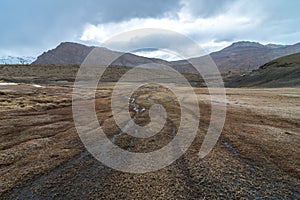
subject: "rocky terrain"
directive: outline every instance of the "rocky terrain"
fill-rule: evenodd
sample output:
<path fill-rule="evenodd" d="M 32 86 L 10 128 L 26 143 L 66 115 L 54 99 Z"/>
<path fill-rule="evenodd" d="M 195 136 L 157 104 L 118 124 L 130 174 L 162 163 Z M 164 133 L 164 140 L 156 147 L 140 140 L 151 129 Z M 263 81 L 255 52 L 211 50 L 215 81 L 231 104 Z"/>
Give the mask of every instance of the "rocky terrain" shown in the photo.
<path fill-rule="evenodd" d="M 94 47 L 90 47 L 83 45 L 75 43 L 69 42 L 65 42 L 60 44 L 59 44 L 56 48 L 43 53 L 39 56 L 37 58 L 32 64 L 45 64 L 43 65 L 51 64 L 55 65 L 56 64 L 58 65 L 81 64 L 86 56 L 91 52 Z M 105 49 L 103 48 L 103 50 L 107 50 Z"/>
<path fill-rule="evenodd" d="M 95 47 L 91 46 L 91 47 L 76 43 L 64 42 L 59 45 L 54 49 L 45 52 L 36 59 L 32 64 L 37 65 L 80 65 L 84 60 L 87 56 Z M 106 59 L 112 57 L 118 58 L 113 62 L 108 64 L 115 66 L 120 66 L 133 67 L 144 64 L 151 63 L 156 63 L 165 65 L 170 66 L 168 62 L 160 59 L 150 58 L 139 56 L 129 53 L 118 52 L 110 50 L 106 48 L 100 47 L 96 47 L 98 48 L 97 59 L 99 65 L 107 65 Z"/>
<path fill-rule="evenodd" d="M 253 71 L 249 73 L 245 73 L 237 78 L 233 78 L 228 84 L 228 86 L 233 87 L 300 87 L 300 53 L 296 53 L 298 54 L 294 54 L 276 59 L 270 62 L 265 64 L 258 69 Z"/>
<path fill-rule="evenodd" d="M 247 71 L 256 69 L 260 66 L 274 59 L 287 55 L 300 52 L 300 44 L 298 43 L 294 45 L 273 45 L 275 44 L 264 45 L 253 42 L 241 42 L 237 42 L 219 51 L 209 54 L 218 67 L 221 72 L 234 70 Z M 95 47 L 91 47 L 80 44 L 68 42 L 63 42 L 54 49 L 45 52 L 36 59 L 32 64 L 39 65 L 80 65 L 86 57 Z M 186 60 L 168 62 L 162 59 L 150 58 L 139 56 L 129 53 L 125 53 L 113 51 L 106 48 L 98 47 L 99 51 L 98 64 L 106 64 L 105 58 L 110 57 L 119 57 L 111 64 L 115 66 L 122 66 L 133 67 L 144 64 L 151 63 L 156 63 L 172 67 L 180 72 L 195 73 L 195 71 Z M 196 65 L 200 65 L 205 63 L 206 57 L 190 58 L 188 61 Z"/>
<path fill-rule="evenodd" d="M 220 71 L 238 70 L 251 70 L 256 69 L 262 65 L 275 59 L 284 56 L 300 52 L 300 43 L 292 45 L 264 45 L 254 42 L 247 42 L 241 41 L 243 42 L 237 42 L 217 52 L 214 52 L 210 54 L 211 57 L 214 61 L 218 67 Z M 171 63 L 179 68 L 182 67 L 186 68 L 186 72 L 190 70 L 190 68 L 186 62 L 186 61 L 175 61 Z M 192 58 L 188 60 L 189 61 L 200 65 L 204 63 L 205 58 L 199 57 L 197 58 Z"/>

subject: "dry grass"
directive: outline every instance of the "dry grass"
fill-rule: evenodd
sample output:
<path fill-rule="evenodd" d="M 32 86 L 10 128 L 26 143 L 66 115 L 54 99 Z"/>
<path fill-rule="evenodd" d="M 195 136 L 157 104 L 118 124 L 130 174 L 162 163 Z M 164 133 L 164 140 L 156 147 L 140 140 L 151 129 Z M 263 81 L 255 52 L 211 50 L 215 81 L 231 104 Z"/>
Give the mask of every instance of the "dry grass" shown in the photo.
<path fill-rule="evenodd" d="M 86 152 L 76 132 L 72 118 L 71 105 L 71 94 L 72 88 L 67 87 L 44 85 L 44 88 L 35 88 L 29 85 L 22 84 L 17 86 L 0 86 L 0 97 L 2 104 L 0 112 L 0 191 L 3 198 L 108 198 L 147 199 L 152 198 L 159 199 L 182 199 L 187 198 L 191 199 L 208 198 L 218 199 L 225 198 L 237 199 L 244 198 L 287 198 L 296 199 L 300 197 L 299 184 L 300 175 L 299 168 L 300 154 L 299 139 L 300 127 L 298 115 L 298 102 L 299 88 L 275 90 L 265 89 L 228 89 L 227 101 L 228 109 L 225 127 L 219 141 L 212 152 L 201 161 L 197 155 L 210 120 L 210 108 L 207 90 L 203 88 L 195 88 L 195 92 L 199 95 L 201 118 L 197 137 L 187 152 L 179 159 L 169 166 L 158 171 L 144 174 L 131 174 L 119 172 L 111 169 L 98 162 Z M 178 104 L 172 93 L 164 88 L 153 85 L 147 85 L 133 94 L 137 104 L 145 107 L 146 111 L 139 115 L 135 122 L 146 125 L 149 121 L 148 113 L 150 106 L 157 102 L 163 104 L 168 112 L 168 122 L 159 134 L 148 139 L 134 139 L 128 135 L 124 134 L 115 141 L 119 146 L 131 151 L 148 152 L 162 147 L 172 139 L 172 128 L 179 125 L 180 114 Z M 119 133 L 120 129 L 114 122 L 110 108 L 110 98 L 114 83 L 105 83 L 97 90 L 96 99 L 97 116 L 104 130 L 109 137 Z M 183 86 L 181 90 L 184 94 L 186 90 Z M 25 107 L 20 107 L 20 102 L 24 103 Z M 38 105 L 39 109 L 34 109 Z"/>

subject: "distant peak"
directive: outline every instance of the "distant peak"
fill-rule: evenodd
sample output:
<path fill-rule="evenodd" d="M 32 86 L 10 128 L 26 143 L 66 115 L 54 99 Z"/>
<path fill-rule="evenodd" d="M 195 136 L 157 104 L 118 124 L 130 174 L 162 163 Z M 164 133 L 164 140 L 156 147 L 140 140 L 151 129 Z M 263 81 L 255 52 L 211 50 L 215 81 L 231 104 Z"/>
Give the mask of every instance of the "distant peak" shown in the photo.
<path fill-rule="evenodd" d="M 261 47 L 265 46 L 257 42 L 245 41 L 238 41 L 240 42 L 236 42 L 231 45 L 231 46 L 238 47 Z"/>
<path fill-rule="evenodd" d="M 75 46 L 88 47 L 85 45 L 73 42 L 61 42 L 58 46 L 58 47 L 65 46 Z"/>
<path fill-rule="evenodd" d="M 98 48 L 105 50 L 109 50 L 109 49 L 105 47 L 93 46 L 89 46 L 82 44 L 74 42 L 62 42 L 55 48 L 85 48 L 89 49 L 97 47 Z"/>
<path fill-rule="evenodd" d="M 29 64 L 36 59 L 34 57 L 26 56 L 1 56 L 0 59 L 0 64 Z"/>
<path fill-rule="evenodd" d="M 280 48 L 288 46 L 286 45 L 275 44 L 269 43 L 271 44 L 267 44 L 264 46 L 271 48 Z"/>

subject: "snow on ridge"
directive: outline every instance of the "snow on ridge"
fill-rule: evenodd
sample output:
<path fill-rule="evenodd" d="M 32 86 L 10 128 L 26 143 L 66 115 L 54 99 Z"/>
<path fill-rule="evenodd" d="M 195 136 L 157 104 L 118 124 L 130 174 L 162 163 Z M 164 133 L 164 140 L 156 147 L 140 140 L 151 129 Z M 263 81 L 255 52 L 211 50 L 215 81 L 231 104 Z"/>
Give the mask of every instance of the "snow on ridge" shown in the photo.
<path fill-rule="evenodd" d="M 6 56 L 1 56 L 0 59 L 0 64 L 31 64 L 35 59 L 34 57 L 26 56 L 22 57 Z"/>

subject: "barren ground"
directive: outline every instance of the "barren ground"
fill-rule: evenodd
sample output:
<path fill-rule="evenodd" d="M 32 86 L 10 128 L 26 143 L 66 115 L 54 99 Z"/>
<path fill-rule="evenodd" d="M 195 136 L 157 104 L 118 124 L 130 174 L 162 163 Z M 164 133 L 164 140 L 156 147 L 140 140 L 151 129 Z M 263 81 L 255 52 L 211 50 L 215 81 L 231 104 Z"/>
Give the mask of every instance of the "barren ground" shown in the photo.
<path fill-rule="evenodd" d="M 260 89 L 227 89 L 227 114 L 226 121 L 222 134 L 213 150 L 203 159 L 199 159 L 198 153 L 210 119 L 210 106 L 206 89 L 200 88 L 194 88 L 199 97 L 201 119 L 197 137 L 186 153 L 169 166 L 158 171 L 142 174 L 133 174 L 120 172 L 105 166 L 92 157 L 84 147 L 77 133 L 73 122 L 71 101 L 72 87 L 60 85 L 41 85 L 44 87 L 35 87 L 29 84 L 14 85 L 0 85 L 0 198 L 5 199 L 84 199 L 90 198 L 107 199 L 212 199 L 230 198 L 234 199 L 247 198 L 300 199 L 300 88 Z M 138 91 L 133 95 L 139 105 L 145 107 L 146 111 L 137 118 L 136 122 L 142 124 L 149 120 L 147 108 L 154 103 L 162 103 L 170 113 L 167 124 L 158 135 L 144 140 L 135 140 L 124 134 L 114 139 L 114 143 L 127 150 L 146 152 L 161 148 L 171 140 L 173 128 L 178 126 L 178 104 L 169 93 L 162 88 L 154 90 L 149 86 Z M 98 89 L 96 96 L 96 104 L 97 116 L 108 137 L 112 138 L 121 131 L 113 121 L 110 106 L 110 97 L 112 90 L 112 84 L 107 83 Z M 152 100 L 145 101 L 148 97 Z"/>

